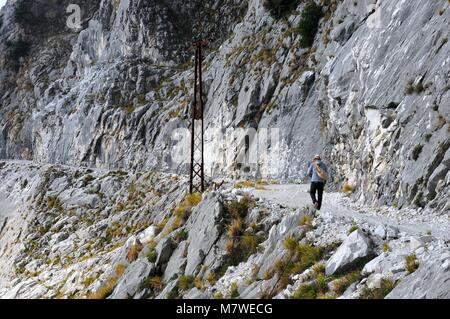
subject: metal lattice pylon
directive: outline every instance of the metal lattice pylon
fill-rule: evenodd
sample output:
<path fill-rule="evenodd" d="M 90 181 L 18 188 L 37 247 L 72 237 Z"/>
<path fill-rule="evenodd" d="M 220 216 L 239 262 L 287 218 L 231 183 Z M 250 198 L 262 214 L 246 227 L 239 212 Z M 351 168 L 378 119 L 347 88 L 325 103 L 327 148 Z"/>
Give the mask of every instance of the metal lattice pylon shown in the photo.
<path fill-rule="evenodd" d="M 204 107 L 203 95 L 202 72 L 202 53 L 203 41 L 197 41 L 195 44 L 195 57 L 194 96 L 193 103 L 191 107 L 191 155 L 190 178 L 190 193 L 203 193 L 205 189 L 204 160 L 204 123 L 203 119 Z"/>

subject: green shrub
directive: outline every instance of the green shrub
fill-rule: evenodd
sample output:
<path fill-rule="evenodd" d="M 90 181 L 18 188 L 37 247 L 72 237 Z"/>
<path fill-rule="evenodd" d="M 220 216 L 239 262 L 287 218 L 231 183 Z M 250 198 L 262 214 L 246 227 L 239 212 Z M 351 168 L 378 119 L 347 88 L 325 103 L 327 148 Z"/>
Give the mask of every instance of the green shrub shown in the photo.
<path fill-rule="evenodd" d="M 151 263 L 155 263 L 157 259 L 158 255 L 156 251 L 153 248 L 152 250 L 148 252 L 146 256 L 149 262 Z"/>
<path fill-rule="evenodd" d="M 192 276 L 184 276 L 184 275 L 179 278 L 178 288 L 182 290 L 189 290 L 193 288 L 194 288 L 194 282 L 195 278 Z"/>
<path fill-rule="evenodd" d="M 64 24 L 66 17 L 65 11 L 66 11 L 65 6 L 61 5 L 55 6 L 54 1 L 48 1 L 48 4 L 44 1 L 35 6 L 33 4 L 34 0 L 18 0 L 14 12 L 14 18 L 17 23 L 28 32 L 35 34 L 42 34 L 51 31 L 59 32 L 64 29 Z"/>
<path fill-rule="evenodd" d="M 419 157 L 422 152 L 423 148 L 423 145 L 419 145 L 421 144 L 417 145 L 416 145 L 413 150 L 411 155 L 413 160 L 417 161 Z"/>
<path fill-rule="evenodd" d="M 244 196 L 240 201 L 234 201 L 230 202 L 225 205 L 225 210 L 228 216 L 232 218 L 244 218 L 248 215 L 249 209 L 255 206 L 255 203 L 253 199 L 248 196 Z"/>
<path fill-rule="evenodd" d="M 339 294 L 343 294 L 353 283 L 358 282 L 363 278 L 360 269 L 357 269 L 334 281 L 333 286 L 334 286 L 334 290 Z"/>
<path fill-rule="evenodd" d="M 312 269 L 313 269 L 314 273 L 316 276 L 323 275 L 325 274 L 326 268 L 325 264 L 323 263 L 316 263 L 318 264 L 314 265 Z"/>
<path fill-rule="evenodd" d="M 21 59 L 27 57 L 30 51 L 31 45 L 28 41 L 24 40 L 23 40 L 21 36 L 18 40 L 14 41 L 9 41 L 6 43 L 7 47 L 7 58 L 10 64 L 13 68 L 13 69 L 17 71 L 20 69 L 21 63 Z"/>
<path fill-rule="evenodd" d="M 241 242 L 242 246 L 244 249 L 253 253 L 255 253 L 257 250 L 259 243 L 259 239 L 256 235 L 250 234 L 245 234 L 242 238 Z"/>
<path fill-rule="evenodd" d="M 250 181 L 242 181 L 237 183 L 236 183 L 234 187 L 237 189 L 247 188 L 251 188 L 255 187 L 255 183 Z"/>
<path fill-rule="evenodd" d="M 302 272 L 310 267 L 312 267 L 315 263 L 321 259 L 323 251 L 320 247 L 315 247 L 311 245 L 307 245 L 301 244 L 297 247 L 298 260 L 296 265 L 296 267 L 302 270 L 299 272 Z"/>
<path fill-rule="evenodd" d="M 57 196 L 49 196 L 47 199 L 47 206 L 49 209 L 53 209 L 57 210 L 60 214 L 63 214 L 64 213 L 64 209 L 60 200 Z"/>
<path fill-rule="evenodd" d="M 306 48 L 312 46 L 316 34 L 318 29 L 319 22 L 323 15 L 321 7 L 314 2 L 312 1 L 307 4 L 302 13 L 300 21 L 298 27 L 298 31 L 301 37 L 300 42 L 301 47 Z"/>
<path fill-rule="evenodd" d="M 301 0 L 265 0 L 264 2 L 264 6 L 266 10 L 268 10 L 271 15 L 274 19 L 280 19 L 286 16 L 296 9 L 300 1 Z"/>
<path fill-rule="evenodd" d="M 227 243 L 226 246 L 227 255 L 224 258 L 224 262 L 221 268 L 217 272 L 216 274 L 218 278 L 222 277 L 225 273 L 228 268 L 232 266 L 236 266 L 242 262 L 248 260 L 250 256 L 256 253 L 259 245 L 264 239 L 253 234 L 245 233 L 243 235 L 235 238 L 230 238 Z"/>
<path fill-rule="evenodd" d="M 166 298 L 170 300 L 180 299 L 178 298 L 180 298 L 179 293 L 177 288 L 173 290 L 167 294 Z"/>
<path fill-rule="evenodd" d="M 164 288 L 164 282 L 162 278 L 158 276 L 154 276 L 156 277 L 149 277 L 142 280 L 139 287 L 140 290 L 149 289 L 155 294 L 159 294 Z"/>
<path fill-rule="evenodd" d="M 322 248 L 315 247 L 311 245 L 298 244 L 295 250 L 295 254 L 292 262 L 290 265 L 289 274 L 296 274 L 303 273 L 307 269 L 311 267 L 319 261 L 323 255 L 323 251 Z"/>
<path fill-rule="evenodd" d="M 370 289 L 368 287 L 364 287 L 364 288 L 361 295 L 361 299 L 383 299 L 395 288 L 396 284 L 393 280 L 387 279 L 383 279 L 381 282 L 380 288 Z"/>
<path fill-rule="evenodd" d="M 319 293 L 323 294 L 327 292 L 329 288 L 328 289 L 328 284 L 327 279 L 324 274 L 319 274 L 316 279 L 315 282 L 317 290 Z"/>
<path fill-rule="evenodd" d="M 235 299 L 239 298 L 238 285 L 236 283 L 232 283 L 231 287 L 230 288 L 230 297 L 231 299 Z"/>
<path fill-rule="evenodd" d="M 317 291 L 317 287 L 313 284 L 304 284 L 306 285 L 301 285 L 294 294 L 293 297 L 293 299 L 316 299 L 318 293 Z"/>
<path fill-rule="evenodd" d="M 416 196 L 414 200 L 414 204 L 418 207 L 423 208 L 426 206 L 425 200 L 424 202 L 424 197 L 422 192 L 419 192 Z"/>
<path fill-rule="evenodd" d="M 300 220 L 300 225 L 306 228 L 306 230 L 310 231 L 311 230 L 315 227 L 313 227 L 313 222 L 314 220 L 312 216 L 308 215 L 303 215 Z"/>
<path fill-rule="evenodd" d="M 405 267 L 408 273 L 412 273 L 416 271 L 418 269 L 419 265 L 417 258 L 415 254 L 413 254 L 405 257 Z"/>
<path fill-rule="evenodd" d="M 225 299 L 222 293 L 218 292 L 220 293 L 215 294 L 213 298 L 214 299 L 222 300 Z"/>
<path fill-rule="evenodd" d="M 180 242 L 187 240 L 189 236 L 189 234 L 186 230 L 182 230 L 177 234 L 176 239 L 179 243 Z"/>
<path fill-rule="evenodd" d="M 357 225 L 355 224 L 351 226 L 348 231 L 348 235 L 352 234 L 353 232 L 358 230 L 359 229 Z"/>
<path fill-rule="evenodd" d="M 292 253 L 293 254 L 296 250 L 298 246 L 298 242 L 294 237 L 290 236 L 285 239 L 284 244 L 285 249 Z"/>
<path fill-rule="evenodd" d="M 225 204 L 226 226 L 226 233 L 228 240 L 225 246 L 227 254 L 224 258 L 224 264 L 217 270 L 216 274 L 219 279 L 222 276 L 230 266 L 235 266 L 242 262 L 247 260 L 252 255 L 256 253 L 259 245 L 263 240 L 263 238 L 249 231 L 247 232 L 243 231 L 248 227 L 244 220 L 248 213 L 250 208 L 255 207 L 255 201 L 248 195 L 243 197 L 240 201 L 233 201 Z"/>
<path fill-rule="evenodd" d="M 217 280 L 216 275 L 214 272 L 210 272 L 207 277 L 207 281 L 212 285 L 214 285 L 215 284 Z"/>

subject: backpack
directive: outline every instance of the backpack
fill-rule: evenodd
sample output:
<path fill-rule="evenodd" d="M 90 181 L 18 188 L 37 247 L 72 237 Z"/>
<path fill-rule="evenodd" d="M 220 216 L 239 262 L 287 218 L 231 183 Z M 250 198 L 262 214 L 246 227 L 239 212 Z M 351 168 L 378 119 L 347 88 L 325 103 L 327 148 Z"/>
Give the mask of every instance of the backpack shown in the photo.
<path fill-rule="evenodd" d="M 327 181 L 329 177 L 328 176 L 327 172 L 322 169 L 317 163 L 313 163 L 314 166 L 317 174 L 322 180 Z"/>

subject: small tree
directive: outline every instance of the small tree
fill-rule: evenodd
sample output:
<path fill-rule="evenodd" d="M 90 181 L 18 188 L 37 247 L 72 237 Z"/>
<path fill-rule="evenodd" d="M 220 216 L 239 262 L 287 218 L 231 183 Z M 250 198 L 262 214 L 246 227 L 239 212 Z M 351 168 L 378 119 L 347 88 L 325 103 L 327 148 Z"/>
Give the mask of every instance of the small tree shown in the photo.
<path fill-rule="evenodd" d="M 301 0 L 265 0 L 264 2 L 264 6 L 270 13 L 272 17 L 276 19 L 280 19 L 287 15 L 289 13 L 296 9 L 300 1 Z"/>
<path fill-rule="evenodd" d="M 318 30 L 319 22 L 323 15 L 321 6 L 317 5 L 315 2 L 311 1 L 311 2 L 307 4 L 302 13 L 300 21 L 298 27 L 298 31 L 301 36 L 300 45 L 304 48 L 309 47 L 313 44 L 315 36 Z"/>

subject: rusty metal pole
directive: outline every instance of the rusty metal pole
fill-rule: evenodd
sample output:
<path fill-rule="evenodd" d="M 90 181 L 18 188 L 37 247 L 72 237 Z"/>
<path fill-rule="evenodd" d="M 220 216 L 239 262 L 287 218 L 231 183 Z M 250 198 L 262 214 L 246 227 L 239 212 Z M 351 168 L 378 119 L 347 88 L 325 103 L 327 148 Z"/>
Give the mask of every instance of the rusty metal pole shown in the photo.
<path fill-rule="evenodd" d="M 204 109 L 203 96 L 202 71 L 202 41 L 195 42 L 195 54 L 194 97 L 191 112 L 192 119 L 191 126 L 191 154 L 190 177 L 190 192 L 191 194 L 195 192 L 203 193 L 205 191 L 204 172 L 204 132 L 203 113 Z M 196 126 L 197 121 L 201 121 L 200 122 L 197 128 Z M 198 128 L 201 132 L 196 132 Z M 198 149 L 199 154 L 195 154 Z"/>
<path fill-rule="evenodd" d="M 203 193 L 205 190 L 205 186 L 204 165 L 204 110 L 203 91 L 202 60 L 203 60 L 202 53 L 202 46 L 203 44 L 200 40 L 199 45 L 199 84 L 200 102 L 201 124 L 201 192 Z"/>
<path fill-rule="evenodd" d="M 196 46 L 195 51 L 195 64 L 194 87 L 194 96 L 193 103 L 191 107 L 191 115 L 192 119 L 191 126 L 191 151 L 190 174 L 190 194 L 194 193 L 194 181 L 195 175 L 194 177 L 195 161 L 195 124 L 196 116 L 197 94 L 197 79 L 198 71 L 197 73 L 198 55 L 198 51 Z"/>

